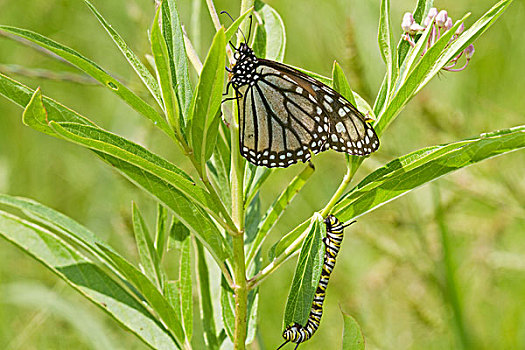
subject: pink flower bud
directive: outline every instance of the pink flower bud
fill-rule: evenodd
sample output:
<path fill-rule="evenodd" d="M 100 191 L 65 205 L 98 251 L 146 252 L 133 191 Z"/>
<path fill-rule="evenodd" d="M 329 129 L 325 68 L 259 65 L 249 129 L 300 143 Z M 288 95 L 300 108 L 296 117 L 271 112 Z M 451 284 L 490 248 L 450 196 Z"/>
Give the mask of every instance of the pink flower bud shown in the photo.
<path fill-rule="evenodd" d="M 431 8 L 428 13 L 428 14 L 423 23 L 423 26 L 426 27 L 430 24 L 432 20 L 438 13 L 437 9 L 435 8 Z"/>
<path fill-rule="evenodd" d="M 451 17 L 448 17 L 447 22 L 446 20 L 445 26 L 446 30 L 450 30 L 453 26 L 453 22 Z"/>
<path fill-rule="evenodd" d="M 418 33 L 416 32 L 421 32 L 425 30 L 425 27 L 422 26 L 417 23 L 414 23 L 410 26 L 408 34 L 409 32 L 412 35 Z"/>
<path fill-rule="evenodd" d="M 413 17 L 412 13 L 408 12 L 404 14 L 401 26 L 403 30 L 405 33 L 410 31 L 410 28 L 411 26 L 415 21 Z"/>
<path fill-rule="evenodd" d="M 445 27 L 446 22 L 448 18 L 448 14 L 447 11 L 443 10 L 441 10 L 436 17 L 436 23 L 440 28 Z"/>
<path fill-rule="evenodd" d="M 468 60 L 472 57 L 475 51 L 475 49 L 473 45 L 471 44 L 465 49 L 466 59 Z"/>
<path fill-rule="evenodd" d="M 464 31 L 465 27 L 463 23 L 457 28 L 457 29 L 455 33 L 457 35 L 459 35 Z"/>

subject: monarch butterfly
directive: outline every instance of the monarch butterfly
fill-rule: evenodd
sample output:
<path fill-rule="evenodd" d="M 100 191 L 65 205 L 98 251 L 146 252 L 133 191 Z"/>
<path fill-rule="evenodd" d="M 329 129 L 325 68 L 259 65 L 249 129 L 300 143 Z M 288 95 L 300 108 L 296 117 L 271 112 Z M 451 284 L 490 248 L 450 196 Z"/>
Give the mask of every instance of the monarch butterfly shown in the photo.
<path fill-rule="evenodd" d="M 227 68 L 230 74 L 225 95 L 231 85 L 235 92 L 239 113 L 240 153 L 252 164 L 271 168 L 276 167 L 286 167 L 299 161 L 306 162 L 311 158 L 311 153 L 316 154 L 330 148 L 337 151 L 354 155 L 365 156 L 377 150 L 379 146 L 378 137 L 361 112 L 340 94 L 325 84 L 287 65 L 274 61 L 256 57 L 253 50 L 248 46 L 249 36 L 238 48 L 232 45 L 235 51 L 234 56 L 235 62 L 231 69 Z"/>
<path fill-rule="evenodd" d="M 344 228 L 354 223 L 354 221 L 344 226 L 334 215 L 328 215 L 325 220 L 327 234 L 324 239 L 325 249 L 324 262 L 318 286 L 316 290 L 307 322 L 305 326 L 295 323 L 286 327 L 282 335 L 286 341 L 279 346 L 278 350 L 289 342 L 297 343 L 294 350 L 303 342 L 309 340 L 318 329 L 322 315 L 326 289 L 331 274 L 333 270 L 343 237 Z"/>

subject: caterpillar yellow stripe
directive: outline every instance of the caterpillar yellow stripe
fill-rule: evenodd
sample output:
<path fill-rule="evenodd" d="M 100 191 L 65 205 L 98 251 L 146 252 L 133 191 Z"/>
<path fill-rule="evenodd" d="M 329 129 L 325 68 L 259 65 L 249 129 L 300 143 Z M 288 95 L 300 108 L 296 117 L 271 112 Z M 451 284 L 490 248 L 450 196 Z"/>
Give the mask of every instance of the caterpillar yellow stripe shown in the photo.
<path fill-rule="evenodd" d="M 344 225 L 333 215 L 328 215 L 324 221 L 327 233 L 324 239 L 325 247 L 324 263 L 318 285 L 315 293 L 307 323 L 303 326 L 297 323 L 287 326 L 282 335 L 286 341 L 276 350 L 278 350 L 289 342 L 296 343 L 294 350 L 302 343 L 311 338 L 319 326 L 323 311 L 323 305 L 325 297 L 326 289 L 338 255 L 343 238 L 344 228 L 355 222 L 351 222 L 350 224 Z"/>

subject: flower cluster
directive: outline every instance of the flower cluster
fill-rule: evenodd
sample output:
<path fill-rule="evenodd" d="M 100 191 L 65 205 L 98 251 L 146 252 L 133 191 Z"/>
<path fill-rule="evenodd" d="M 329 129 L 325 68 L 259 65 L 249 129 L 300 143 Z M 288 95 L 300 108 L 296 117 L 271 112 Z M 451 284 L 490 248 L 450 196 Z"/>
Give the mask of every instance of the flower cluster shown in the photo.
<path fill-rule="evenodd" d="M 424 31 L 428 26 L 432 26 L 428 40 L 424 49 L 423 54 L 447 31 L 453 27 L 453 21 L 451 17 L 449 17 L 447 11 L 443 10 L 439 11 L 435 8 L 431 8 L 428 13 L 422 24 L 419 24 L 415 21 L 412 13 L 408 12 L 404 15 L 401 26 L 404 32 L 403 37 L 413 48 L 416 45 L 414 37 Z M 472 44 L 452 59 L 447 66 L 443 67 L 444 70 L 451 71 L 461 71 L 466 68 L 475 51 L 474 47 Z M 463 22 L 457 29 L 451 39 L 451 42 L 455 41 L 463 32 L 465 28 Z M 466 59 L 464 66 L 460 68 L 455 68 L 458 61 L 464 54 Z"/>

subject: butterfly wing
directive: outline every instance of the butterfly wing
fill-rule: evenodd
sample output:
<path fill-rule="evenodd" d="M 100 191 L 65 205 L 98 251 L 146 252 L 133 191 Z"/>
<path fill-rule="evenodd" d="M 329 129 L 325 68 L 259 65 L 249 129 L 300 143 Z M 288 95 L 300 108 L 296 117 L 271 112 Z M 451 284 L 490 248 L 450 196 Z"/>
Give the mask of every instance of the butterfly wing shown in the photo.
<path fill-rule="evenodd" d="M 259 59 L 259 63 L 251 82 L 238 90 L 240 141 L 241 154 L 253 164 L 269 167 L 286 167 L 299 161 L 306 162 L 311 156 L 310 150 L 314 154 L 329 148 L 339 151 L 361 156 L 369 154 L 378 148 L 379 142 L 376 134 L 360 112 L 337 92 L 324 84 L 292 68 L 277 62 Z"/>

